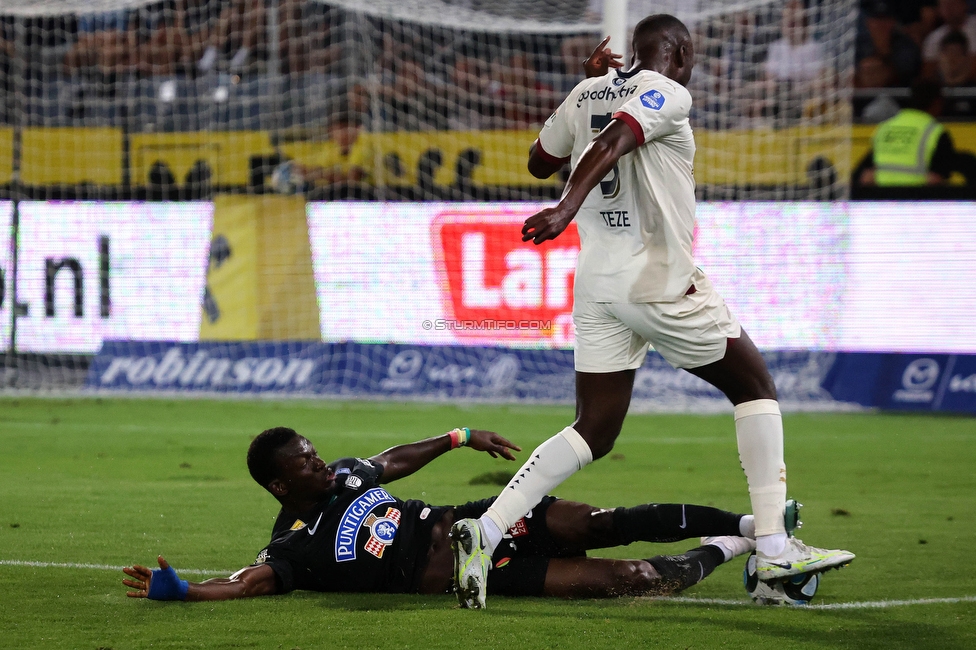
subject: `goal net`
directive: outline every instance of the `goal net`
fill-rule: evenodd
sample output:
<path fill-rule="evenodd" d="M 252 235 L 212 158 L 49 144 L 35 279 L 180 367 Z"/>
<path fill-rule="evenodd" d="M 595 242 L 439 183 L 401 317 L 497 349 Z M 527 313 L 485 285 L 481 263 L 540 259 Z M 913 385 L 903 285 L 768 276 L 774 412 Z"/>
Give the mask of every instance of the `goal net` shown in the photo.
<path fill-rule="evenodd" d="M 583 77 L 582 61 L 604 34 L 602 0 L 252 0 L 7 0 L 0 5 L 0 255 L 0 328 L 5 386 L 54 387 L 77 385 L 104 339 L 170 341 L 333 340 L 322 298 L 328 288 L 317 265 L 322 255 L 335 255 L 334 242 L 314 239 L 322 228 L 305 202 L 351 200 L 387 202 L 392 206 L 379 211 L 395 222 L 401 202 L 546 202 L 559 197 L 566 174 L 540 181 L 524 172 L 526 153 L 545 119 Z M 624 21 L 629 30 L 644 15 L 665 11 L 682 17 L 693 34 L 699 58 L 691 83 L 697 152 L 695 172 L 700 200 L 830 200 L 847 198 L 856 0 L 763 1 L 759 0 L 630 0 Z M 348 228 L 393 228 L 389 223 L 347 223 Z M 429 222 L 404 235 L 430 238 Z M 391 265 L 387 278 L 410 272 Z M 425 342 L 398 337 L 394 327 L 390 342 Z"/>

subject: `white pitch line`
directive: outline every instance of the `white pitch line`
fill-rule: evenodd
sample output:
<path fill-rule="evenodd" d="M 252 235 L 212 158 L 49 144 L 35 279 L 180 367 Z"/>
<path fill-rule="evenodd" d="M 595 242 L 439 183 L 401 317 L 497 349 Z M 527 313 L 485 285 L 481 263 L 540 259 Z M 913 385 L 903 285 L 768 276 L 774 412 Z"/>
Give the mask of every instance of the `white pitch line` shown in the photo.
<path fill-rule="evenodd" d="M 879 609 L 918 605 L 941 604 L 976 603 L 976 596 L 964 596 L 960 597 L 912 599 L 816 604 L 795 607 L 791 609 L 808 610 L 828 610 Z M 15 560 L 0 560 L 0 566 L 12 566 L 46 568 L 87 569 L 121 571 L 123 566 L 82 563 L 61 563 Z M 685 604 L 731 606 L 755 606 L 751 601 L 743 600 L 687 597 L 653 597 L 648 600 Z M 230 575 L 234 570 L 186 569 L 180 568 L 177 573 L 196 575 Z"/>
<path fill-rule="evenodd" d="M 0 560 L 0 566 L 14 566 L 44 568 L 92 569 L 97 570 L 104 570 L 121 571 L 123 567 L 121 566 L 97 564 L 77 563 L 59 563 L 32 561 L 10 560 Z M 187 569 L 179 569 L 179 573 L 198 575 L 228 575 L 234 572 L 230 570 Z"/>
<path fill-rule="evenodd" d="M 869 601 L 838 603 L 812 604 L 794 607 L 790 609 L 811 610 L 839 610 L 862 609 L 881 609 L 895 607 L 936 604 L 952 604 L 972 602 L 976 604 L 976 596 L 963 596 L 961 597 L 937 598 L 929 598 L 898 600 Z M 664 602 L 675 602 L 685 604 L 697 604 L 729 606 L 755 606 L 751 601 L 743 600 L 684 597 L 661 597 L 652 599 Z"/>

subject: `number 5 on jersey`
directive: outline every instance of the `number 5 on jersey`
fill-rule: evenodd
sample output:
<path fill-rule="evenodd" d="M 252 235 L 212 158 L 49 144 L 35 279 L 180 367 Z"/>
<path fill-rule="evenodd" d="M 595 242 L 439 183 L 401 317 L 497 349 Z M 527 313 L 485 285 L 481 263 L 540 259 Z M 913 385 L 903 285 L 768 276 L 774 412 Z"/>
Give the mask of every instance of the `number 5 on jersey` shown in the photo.
<path fill-rule="evenodd" d="M 611 171 L 600 183 L 600 188 L 604 199 L 612 199 L 616 197 L 619 192 L 619 175 L 617 163 Z M 601 115 L 594 114 L 590 116 L 590 125 L 591 129 L 594 133 L 598 133 L 604 129 L 610 122 L 612 118 L 610 113 L 600 114 Z"/>

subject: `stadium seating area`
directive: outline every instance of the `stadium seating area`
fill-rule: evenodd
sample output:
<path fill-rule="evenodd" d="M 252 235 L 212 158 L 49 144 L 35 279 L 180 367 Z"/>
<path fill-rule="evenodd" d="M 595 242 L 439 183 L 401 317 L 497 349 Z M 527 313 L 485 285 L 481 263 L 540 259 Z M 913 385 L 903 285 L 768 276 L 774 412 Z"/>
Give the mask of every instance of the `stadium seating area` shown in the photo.
<path fill-rule="evenodd" d="M 527 141 L 582 74 L 581 60 L 595 43 L 599 20 L 583 0 L 562 1 L 560 20 L 593 27 L 589 33 L 558 29 L 513 33 L 410 22 L 352 11 L 344 5 L 314 1 L 166 0 L 98 14 L 0 16 L 0 159 L 13 152 L 15 128 L 48 145 L 83 141 L 101 149 L 102 169 L 67 170 L 64 156 L 22 147 L 23 192 L 34 198 L 75 197 L 195 198 L 217 189 L 264 192 L 274 167 L 287 158 L 318 165 L 330 143 L 329 126 L 339 115 L 352 121 L 378 163 L 362 184 L 326 183 L 317 190 L 321 198 L 544 198 L 558 191 L 558 184 L 515 179 Z M 853 66 L 838 41 L 826 44 L 822 27 L 832 9 L 822 0 L 810 0 L 691 24 L 703 56 L 692 83 L 697 100 L 692 117 L 698 133 L 774 131 L 785 137 L 791 129 L 827 127 L 824 133 L 803 136 L 810 142 L 837 141 L 830 127 L 850 122 L 872 124 L 895 113 L 911 82 L 924 77 L 944 84 L 949 122 L 976 118 L 976 77 L 973 73 L 976 18 L 966 0 L 909 2 L 861 1 L 857 21 Z M 463 143 L 469 131 L 495 133 L 493 150 L 423 146 L 432 156 L 406 164 L 395 133 L 442 132 Z M 809 169 L 819 169 L 818 152 L 803 144 L 791 163 L 755 161 L 756 178 L 731 180 L 736 186 L 808 183 Z M 803 64 L 783 64 L 782 48 L 808 52 Z M 851 165 L 825 153 L 824 157 L 841 177 Z M 13 165 L 0 161 L 0 186 L 7 186 Z M 853 102 L 847 103 L 850 84 L 839 78 L 853 73 Z M 976 149 L 964 128 L 961 148 Z M 764 142 L 760 148 L 789 149 L 790 145 Z M 719 184 L 726 170 L 709 165 Z M 160 152 L 154 160 L 142 160 L 147 151 Z M 394 188 L 393 192 L 375 192 L 377 184 Z M 473 171 L 493 159 L 492 170 Z M 168 159 L 192 156 L 189 164 Z"/>

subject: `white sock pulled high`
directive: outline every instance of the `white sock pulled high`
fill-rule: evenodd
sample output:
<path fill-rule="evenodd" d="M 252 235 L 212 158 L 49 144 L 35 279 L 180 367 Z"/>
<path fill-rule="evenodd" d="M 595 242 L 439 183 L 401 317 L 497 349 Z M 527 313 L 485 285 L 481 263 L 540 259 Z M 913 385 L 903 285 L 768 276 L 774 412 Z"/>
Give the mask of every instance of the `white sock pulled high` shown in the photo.
<path fill-rule="evenodd" d="M 527 461 L 511 480 L 480 520 L 481 526 L 489 552 L 494 550 L 505 532 L 536 505 L 553 489 L 577 471 L 592 462 L 592 453 L 584 439 L 572 427 L 568 427 L 544 442 L 534 450 Z"/>
<path fill-rule="evenodd" d="M 777 401 L 762 399 L 735 405 L 734 414 L 740 462 L 747 478 L 754 519 L 757 550 L 767 556 L 774 556 L 782 552 L 787 539 L 783 517 L 786 497 L 786 471 L 784 459 L 782 418 Z"/>

